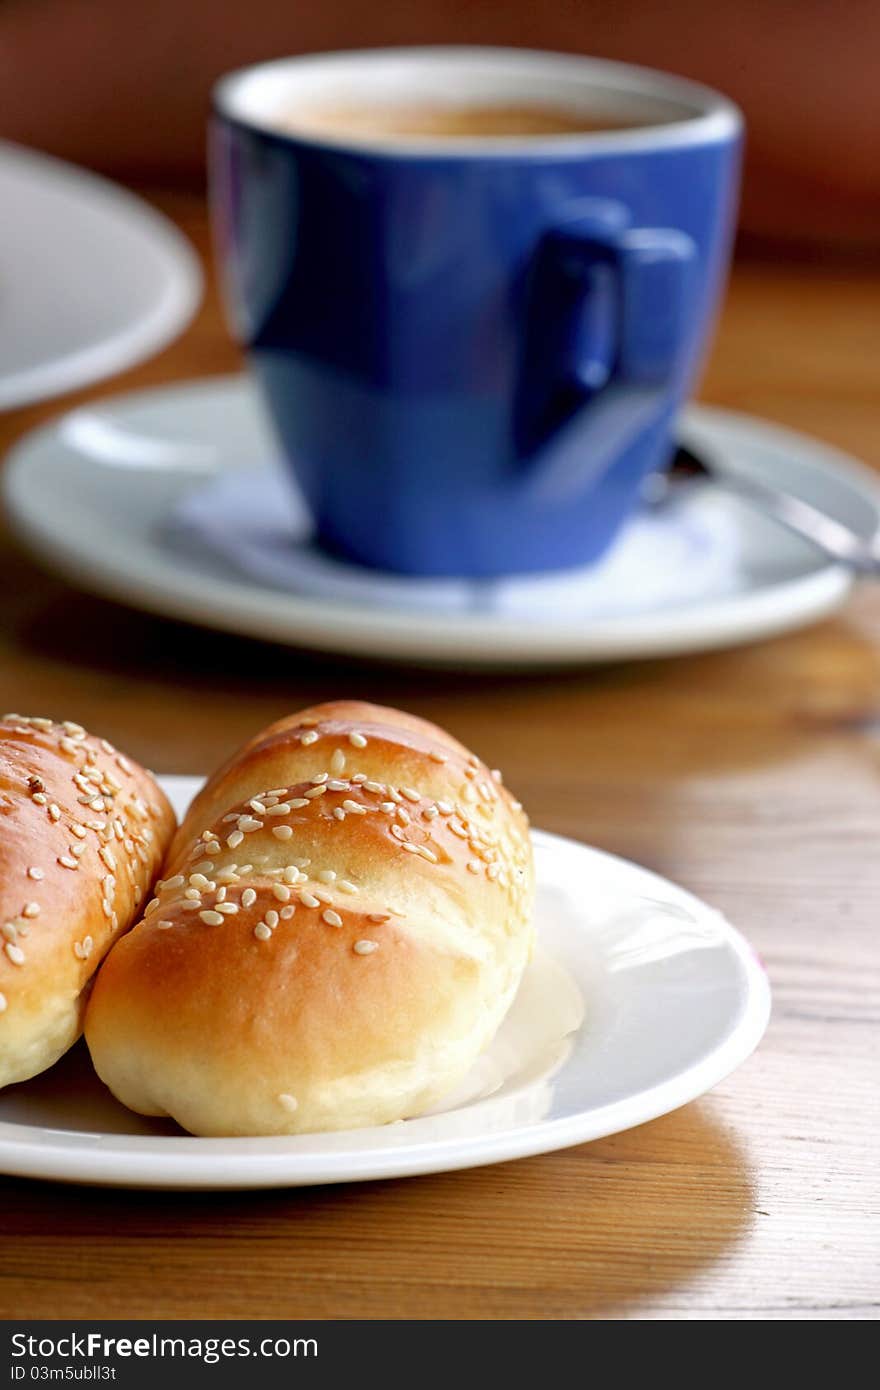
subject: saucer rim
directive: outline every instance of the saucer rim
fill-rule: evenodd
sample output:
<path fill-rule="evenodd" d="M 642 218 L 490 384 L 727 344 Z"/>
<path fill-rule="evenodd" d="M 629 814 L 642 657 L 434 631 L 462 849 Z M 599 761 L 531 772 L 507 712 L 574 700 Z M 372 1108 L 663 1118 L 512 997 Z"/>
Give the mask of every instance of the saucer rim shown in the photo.
<path fill-rule="evenodd" d="M 626 658 L 655 658 L 730 647 L 788 632 L 830 615 L 844 603 L 855 581 L 848 569 L 819 557 L 810 572 L 695 604 L 585 621 L 527 623 L 498 614 L 425 612 L 382 608 L 378 618 L 362 606 L 334 599 L 292 594 L 241 576 L 219 582 L 214 574 L 169 565 L 169 552 L 147 536 L 140 536 L 141 570 L 121 570 L 80 536 L 52 521 L 30 483 L 33 470 L 60 465 L 47 460 L 46 447 L 66 448 L 61 437 L 71 411 L 23 436 L 9 453 L 1 491 L 13 530 L 40 562 L 85 590 L 148 612 L 217 630 L 300 648 L 377 660 L 443 666 L 465 663 L 472 667 L 520 669 L 535 666 L 596 664 Z M 880 519 L 880 484 L 868 468 L 832 446 L 748 414 L 699 405 L 687 407 L 680 418 L 680 435 L 725 429 L 759 435 L 761 442 L 825 472 L 834 471 Z M 161 401 L 161 397 L 249 386 L 244 373 L 188 380 L 105 398 L 110 408 Z"/>

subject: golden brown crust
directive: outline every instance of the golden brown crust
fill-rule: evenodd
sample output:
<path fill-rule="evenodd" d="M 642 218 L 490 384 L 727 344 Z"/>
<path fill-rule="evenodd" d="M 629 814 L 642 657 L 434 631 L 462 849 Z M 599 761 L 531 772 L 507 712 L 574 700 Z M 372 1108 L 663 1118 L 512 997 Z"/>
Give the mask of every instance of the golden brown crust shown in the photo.
<path fill-rule="evenodd" d="M 174 827 L 173 810 L 151 776 L 102 739 L 90 735 L 77 723 L 8 714 L 0 722 L 0 1086 L 25 1079 L 50 1066 L 79 1035 L 86 991 L 99 964 L 115 940 L 132 925 L 155 879 Z"/>
<path fill-rule="evenodd" d="M 112 952 L 96 986 L 86 1020 L 86 1035 L 98 1072 L 124 1103 L 146 1113 L 170 1113 L 194 1133 L 281 1133 L 379 1123 L 419 1112 L 458 1080 L 499 1024 L 521 976 L 531 941 L 532 866 L 526 817 L 495 776 L 451 736 L 420 719 L 358 702 L 338 702 L 304 711 L 266 729 L 214 775 L 194 803 L 174 841 L 161 884 L 143 922 Z"/>

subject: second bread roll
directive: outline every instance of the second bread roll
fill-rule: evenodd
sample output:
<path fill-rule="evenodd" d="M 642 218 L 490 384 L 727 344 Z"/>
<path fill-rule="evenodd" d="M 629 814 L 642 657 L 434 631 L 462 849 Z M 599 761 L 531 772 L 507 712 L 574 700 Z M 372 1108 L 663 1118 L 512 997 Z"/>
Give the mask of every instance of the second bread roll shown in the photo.
<path fill-rule="evenodd" d="M 519 983 L 532 942 L 533 869 L 527 821 L 520 807 L 479 759 L 436 726 L 393 710 L 344 700 L 303 711 L 265 730 L 209 780 L 178 832 L 161 885 L 143 920 L 111 953 L 94 989 L 85 1032 L 97 1072 L 119 1099 L 138 1113 L 170 1116 L 198 1135 L 270 1135 L 375 1125 L 421 1113 L 458 1082 L 499 1027 Z"/>

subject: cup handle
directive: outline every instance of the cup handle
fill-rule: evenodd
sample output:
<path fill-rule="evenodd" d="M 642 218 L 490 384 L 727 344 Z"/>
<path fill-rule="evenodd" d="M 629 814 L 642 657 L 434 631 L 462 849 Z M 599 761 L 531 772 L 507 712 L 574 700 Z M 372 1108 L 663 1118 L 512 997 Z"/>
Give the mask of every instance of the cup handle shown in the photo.
<path fill-rule="evenodd" d="M 624 205 L 608 200 L 589 200 L 573 218 L 543 235 L 528 274 L 526 320 L 514 429 L 517 451 L 525 469 L 555 493 L 582 488 L 591 477 L 599 477 L 638 432 L 667 405 L 683 367 L 688 344 L 696 245 L 686 233 L 670 228 L 632 227 Z"/>

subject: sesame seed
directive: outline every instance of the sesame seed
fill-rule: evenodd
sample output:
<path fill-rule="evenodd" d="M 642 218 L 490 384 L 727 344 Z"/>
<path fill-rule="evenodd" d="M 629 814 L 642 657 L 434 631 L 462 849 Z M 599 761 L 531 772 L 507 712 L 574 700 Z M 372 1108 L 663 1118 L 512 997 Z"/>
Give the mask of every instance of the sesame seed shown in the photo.
<path fill-rule="evenodd" d="M 352 785 L 364 785 L 367 781 L 367 775 L 363 773 L 356 773 L 351 778 Z"/>
<path fill-rule="evenodd" d="M 290 897 L 290 888 L 286 885 L 282 883 L 276 883 L 272 885 L 272 891 L 273 895 L 278 901 L 285 902 L 289 901 Z"/>
<path fill-rule="evenodd" d="M 346 762 L 345 754 L 342 749 L 337 748 L 332 754 L 329 765 L 331 773 L 338 774 L 344 770 Z"/>
<path fill-rule="evenodd" d="M 419 852 L 419 847 L 404 840 L 401 844 L 401 848 L 411 853 L 416 854 Z"/>
<path fill-rule="evenodd" d="M 357 894 L 359 890 L 354 883 L 346 879 L 339 879 L 336 885 L 339 890 L 349 894 Z"/>
<path fill-rule="evenodd" d="M 221 851 L 220 843 L 216 839 L 212 839 L 206 843 L 204 849 L 206 854 L 219 854 Z"/>
<path fill-rule="evenodd" d="M 201 890 L 195 887 L 189 887 L 184 890 L 184 898 L 191 901 L 201 901 Z"/>
<path fill-rule="evenodd" d="M 278 1100 L 282 1107 L 290 1113 L 294 1113 L 298 1107 L 298 1101 L 291 1093 L 279 1093 Z"/>
<path fill-rule="evenodd" d="M 292 808 L 290 803 L 286 802 L 280 802 L 272 805 L 265 814 L 272 816 L 285 815 L 289 814 Z M 240 828 L 245 828 L 239 822 Z"/>
<path fill-rule="evenodd" d="M 162 930 L 166 930 L 172 928 L 173 922 L 167 919 L 161 919 L 156 924 L 157 929 Z"/>
<path fill-rule="evenodd" d="M 390 919 L 391 913 L 373 913 L 368 915 L 367 920 L 373 923 L 377 923 L 377 924 L 386 922 Z"/>
<path fill-rule="evenodd" d="M 58 857 L 56 862 L 66 868 L 75 870 L 79 867 L 76 860 L 68 855 Z"/>
<path fill-rule="evenodd" d="M 75 755 L 78 751 L 78 744 L 72 739 L 68 737 L 63 737 L 60 741 L 59 746 L 61 750 L 70 755 Z"/>
<path fill-rule="evenodd" d="M 200 910 L 201 900 L 200 899 L 192 901 L 184 901 L 181 905 L 182 910 L 187 911 L 191 911 Z"/>
<path fill-rule="evenodd" d="M 312 777 L 310 780 L 313 785 L 319 785 L 326 782 L 329 776 L 329 772 L 321 772 Z"/>
<path fill-rule="evenodd" d="M 383 801 L 380 805 L 380 809 L 387 814 L 393 814 L 396 809 L 396 804 L 392 801 Z"/>
<path fill-rule="evenodd" d="M 454 819 L 449 822 L 449 830 L 458 837 L 467 840 L 469 836 L 468 832 L 459 819 Z"/>
<path fill-rule="evenodd" d="M 293 917 L 296 909 L 294 904 L 290 904 L 280 909 L 280 918 L 283 920 L 288 920 Z"/>
<path fill-rule="evenodd" d="M 482 864 L 477 860 L 469 860 L 466 866 L 468 871 L 474 874 L 478 874 L 481 870 Z"/>
<path fill-rule="evenodd" d="M 185 879 L 183 874 L 178 874 L 164 881 L 162 887 L 166 889 L 173 889 L 184 886 Z M 104 857 L 105 852 L 103 849 L 100 854 Z"/>
<path fill-rule="evenodd" d="M 238 866 L 238 875 L 241 877 L 245 877 L 253 871 L 253 864 L 247 864 Z M 258 862 L 265 863 L 265 857 L 261 857 Z"/>
<path fill-rule="evenodd" d="M 257 895 L 254 889 L 249 887 L 242 892 L 241 903 L 243 907 L 248 908 L 256 902 Z"/>
<path fill-rule="evenodd" d="M 200 873 L 192 873 L 189 877 L 189 883 L 192 887 L 199 888 L 206 888 L 210 882 L 204 874 Z"/>
<path fill-rule="evenodd" d="M 342 791 L 349 790 L 350 784 L 347 780 L 337 779 L 331 779 L 327 784 L 328 790 L 335 791 Z"/>
<path fill-rule="evenodd" d="M 238 829 L 246 833 L 251 833 L 263 828 L 263 822 L 252 817 L 243 816 L 238 819 Z"/>
<path fill-rule="evenodd" d="M 465 768 L 465 777 L 469 779 L 474 779 L 477 775 L 477 768 L 473 766 L 469 766 Z"/>
<path fill-rule="evenodd" d="M 436 803 L 437 808 L 442 815 L 451 815 L 454 809 L 452 805 L 447 800 L 439 799 Z"/>
<path fill-rule="evenodd" d="M 219 887 L 216 892 L 216 896 L 215 903 L 218 904 L 225 902 L 227 894 L 227 889 L 225 885 Z"/>
<path fill-rule="evenodd" d="M 342 804 L 343 810 L 359 815 L 366 815 L 366 808 L 362 807 L 359 803 L 351 799 L 345 799 Z"/>
<path fill-rule="evenodd" d="M 15 965 L 20 966 L 24 964 L 26 959 L 24 952 L 16 945 L 10 941 L 7 941 L 4 948 L 8 959 Z"/>
<path fill-rule="evenodd" d="M 215 910 L 201 910 L 199 914 L 201 920 L 207 925 L 214 926 L 220 926 L 223 922 L 223 914 Z"/>
<path fill-rule="evenodd" d="M 284 882 L 289 885 L 294 885 L 301 881 L 305 881 L 309 877 L 305 874 L 300 874 L 300 871 L 293 865 L 289 865 L 284 867 L 282 878 Z"/>
<path fill-rule="evenodd" d="M 334 927 L 342 927 L 342 918 L 337 912 L 332 909 L 328 908 L 321 913 L 324 922 Z"/>
<path fill-rule="evenodd" d="M 376 781 L 369 780 L 364 782 L 364 789 L 374 794 L 383 795 L 385 792 L 385 785 Z"/>
<path fill-rule="evenodd" d="M 228 836 L 226 843 L 230 849 L 235 849 L 243 842 L 244 836 L 243 832 L 237 829 Z"/>
<path fill-rule="evenodd" d="M 61 819 L 61 813 L 60 809 L 56 803 L 53 802 L 49 804 L 48 813 L 50 818 L 54 823 Z"/>
<path fill-rule="evenodd" d="M 31 879 L 37 881 L 44 879 L 44 874 L 43 870 L 35 866 L 30 866 L 27 871 L 27 876 Z"/>
<path fill-rule="evenodd" d="M 237 812 L 226 813 L 222 818 L 222 823 L 231 823 L 238 820 L 239 813 Z M 199 844 L 199 841 L 196 842 L 196 848 Z"/>
<path fill-rule="evenodd" d="M 267 809 L 264 803 L 256 798 L 252 798 L 248 804 L 251 809 L 259 814 L 265 814 Z"/>
<path fill-rule="evenodd" d="M 402 824 L 407 825 L 411 823 L 411 818 L 408 811 L 402 806 L 398 806 L 396 809 L 396 817 Z"/>
<path fill-rule="evenodd" d="M 103 878 L 102 884 L 106 897 L 112 897 L 116 889 L 116 881 L 114 875 L 108 875 Z"/>
<path fill-rule="evenodd" d="M 258 940 L 265 941 L 271 939 L 271 930 L 265 922 L 261 921 L 253 928 L 253 934 Z"/>
<path fill-rule="evenodd" d="M 400 841 L 404 841 L 406 837 L 406 832 L 400 825 L 395 824 L 391 826 L 391 835 Z"/>
<path fill-rule="evenodd" d="M 18 929 L 15 923 L 11 922 L 5 922 L 0 930 L 0 934 L 8 941 L 13 942 L 17 939 L 18 933 Z"/>
<path fill-rule="evenodd" d="M 93 938 L 88 934 L 82 941 L 81 946 L 82 958 L 86 960 L 91 953 L 94 945 Z"/>
<path fill-rule="evenodd" d="M 113 904 L 108 898 L 104 897 L 101 904 L 103 913 L 108 919 L 113 917 Z"/>
<path fill-rule="evenodd" d="M 378 949 L 378 942 L 368 939 L 362 939 L 355 942 L 353 948 L 354 952 L 360 955 L 367 955 L 372 953 Z"/>
<path fill-rule="evenodd" d="M 33 801 L 42 806 L 46 805 L 48 799 L 45 793 L 39 792 L 33 794 Z"/>
<path fill-rule="evenodd" d="M 336 879 L 337 875 L 335 870 L 329 869 L 323 869 L 318 872 L 316 876 L 319 881 L 326 883 L 333 883 Z"/>
<path fill-rule="evenodd" d="M 0 991 L 0 1013 L 5 1012 L 7 1008 L 7 1000 L 4 994 Z"/>
<path fill-rule="evenodd" d="M 293 865 L 299 869 L 304 869 L 310 866 L 311 862 L 310 858 L 306 857 L 302 857 L 293 859 Z"/>
<path fill-rule="evenodd" d="M 342 807 L 335 807 L 333 811 L 333 816 L 341 822 L 345 820 L 346 812 Z"/>
<path fill-rule="evenodd" d="M 288 789 L 284 787 L 273 789 L 265 793 L 263 797 L 272 797 L 276 798 L 283 797 L 286 795 Z"/>
<path fill-rule="evenodd" d="M 145 918 L 159 908 L 159 899 L 154 897 L 150 901 L 147 905 L 144 911 Z"/>
<path fill-rule="evenodd" d="M 388 794 L 392 801 L 397 804 L 401 803 L 403 799 L 400 793 L 393 787 L 389 786 L 388 790 Z"/>
<path fill-rule="evenodd" d="M 302 745 L 307 746 L 316 742 L 319 736 L 317 732 L 313 730 L 308 730 L 300 736 L 300 741 Z"/>
<path fill-rule="evenodd" d="M 73 721 L 67 720 L 62 722 L 62 727 L 66 733 L 81 739 L 86 737 L 86 731 L 81 725 Z M 43 721 L 48 723 L 51 721 Z"/>
<path fill-rule="evenodd" d="M 516 799 L 511 802 L 511 808 L 514 812 L 518 812 L 522 810 L 522 803 Z"/>
<path fill-rule="evenodd" d="M 498 878 L 501 871 L 500 867 L 496 862 L 489 865 L 487 872 L 487 877 L 493 881 Z"/>
<path fill-rule="evenodd" d="M 215 904 L 215 910 L 225 916 L 237 914 L 239 909 L 237 904 L 232 902 L 228 902 L 224 900 L 217 900 Z"/>
<path fill-rule="evenodd" d="M 364 735 L 359 732 L 356 731 L 349 733 L 348 738 L 351 745 L 356 748 L 361 749 L 366 747 L 368 741 Z"/>
<path fill-rule="evenodd" d="M 303 794 L 307 799 L 313 799 L 324 794 L 327 789 L 326 783 L 313 787 Z"/>
<path fill-rule="evenodd" d="M 307 807 L 309 803 L 308 799 L 304 797 L 292 799 L 288 806 L 292 810 L 298 810 Z M 277 828 L 272 832 L 277 834 Z"/>
<path fill-rule="evenodd" d="M 431 760 L 439 764 L 445 764 L 448 760 L 447 756 L 431 751 L 428 755 Z"/>
<path fill-rule="evenodd" d="M 317 908 L 320 904 L 320 900 L 311 893 L 303 890 L 300 894 L 300 901 L 306 908 Z"/>
<path fill-rule="evenodd" d="M 425 819 L 431 820 L 437 817 L 439 813 L 436 804 L 435 806 L 431 806 L 425 809 L 422 814 Z"/>

